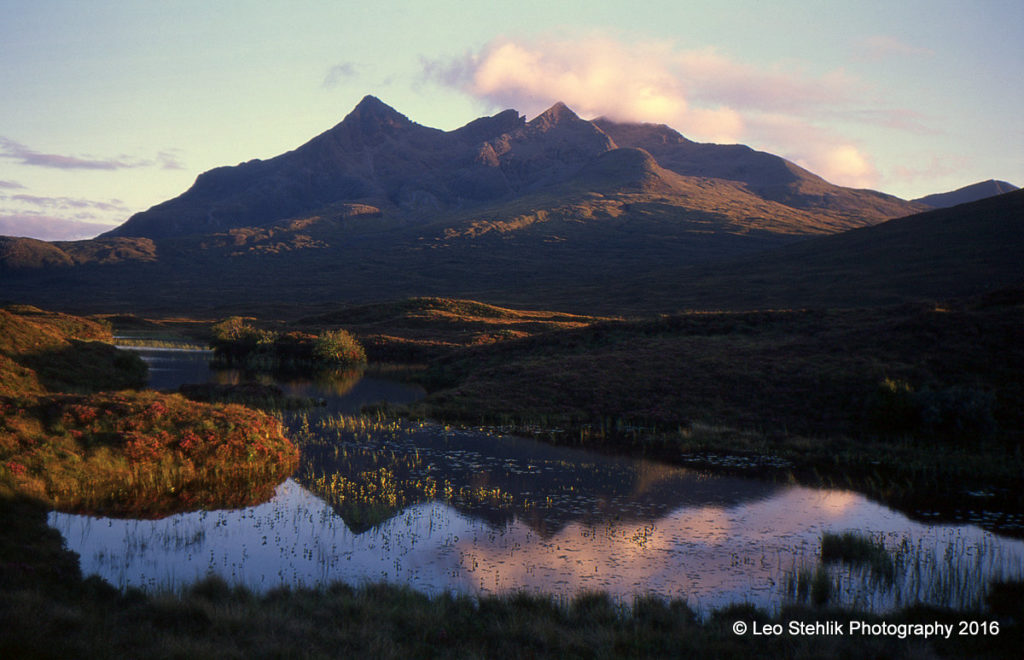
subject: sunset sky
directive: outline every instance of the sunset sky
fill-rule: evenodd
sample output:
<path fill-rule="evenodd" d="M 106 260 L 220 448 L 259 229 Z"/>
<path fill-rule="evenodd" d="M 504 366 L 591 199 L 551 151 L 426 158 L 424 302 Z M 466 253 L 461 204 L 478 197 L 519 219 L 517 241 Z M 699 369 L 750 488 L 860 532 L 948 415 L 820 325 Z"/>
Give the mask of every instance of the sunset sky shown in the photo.
<path fill-rule="evenodd" d="M 56 239 L 89 237 L 185 190 L 203 170 L 289 151 L 339 122 L 365 94 L 373 94 L 418 123 L 447 130 L 511 106 L 530 118 L 560 99 L 583 116 L 666 123 L 693 140 L 744 144 L 787 157 L 837 184 L 873 188 L 909 199 L 993 178 L 1024 186 L 1024 83 L 1024 3 L 1017 0 L 806 2 L 711 1 L 585 2 L 353 2 L 0 0 L 0 234 Z"/>

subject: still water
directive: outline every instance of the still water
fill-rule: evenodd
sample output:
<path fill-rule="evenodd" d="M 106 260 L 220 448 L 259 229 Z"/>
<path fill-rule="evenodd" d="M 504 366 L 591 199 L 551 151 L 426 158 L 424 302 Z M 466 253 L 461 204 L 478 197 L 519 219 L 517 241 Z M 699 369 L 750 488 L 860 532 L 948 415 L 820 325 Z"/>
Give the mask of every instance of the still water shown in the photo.
<path fill-rule="evenodd" d="M 867 569 L 840 565 L 827 567 L 834 601 L 879 610 L 915 602 L 962 606 L 978 604 L 990 579 L 1024 577 L 1024 542 L 996 535 L 972 525 L 931 525 L 915 521 L 855 493 L 724 475 L 554 446 L 485 429 L 456 429 L 430 423 L 376 422 L 341 416 L 378 401 L 408 402 L 423 395 L 419 388 L 380 377 L 340 374 L 318 380 L 277 381 L 288 394 L 326 399 L 329 405 L 304 413 L 285 413 L 285 420 L 303 450 L 302 466 L 267 503 L 243 509 L 193 512 L 155 520 L 122 520 L 51 512 L 50 522 L 81 557 L 83 574 L 97 573 L 117 586 L 175 587 L 213 573 L 262 591 L 280 585 L 315 585 L 340 580 L 353 584 L 382 581 L 408 585 L 431 594 L 448 591 L 483 594 L 525 591 L 570 596 L 584 590 L 601 590 L 628 602 L 638 593 L 682 598 L 703 611 L 742 601 L 773 608 L 797 596 L 798 574 L 816 569 L 822 533 L 855 530 L 884 545 L 894 559 L 895 579 L 881 580 Z M 154 387 L 167 388 L 186 382 L 237 382 L 244 374 L 210 370 L 205 352 L 145 351 Z"/>

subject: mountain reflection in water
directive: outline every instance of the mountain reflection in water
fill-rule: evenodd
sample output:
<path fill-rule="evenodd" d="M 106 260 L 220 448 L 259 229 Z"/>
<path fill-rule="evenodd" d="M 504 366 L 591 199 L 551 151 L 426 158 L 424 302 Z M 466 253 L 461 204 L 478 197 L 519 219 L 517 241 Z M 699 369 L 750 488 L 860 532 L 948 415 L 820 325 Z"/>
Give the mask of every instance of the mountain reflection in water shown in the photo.
<path fill-rule="evenodd" d="M 119 586 L 180 586 L 212 573 L 262 591 L 280 585 L 314 585 L 339 580 L 352 584 L 385 580 L 427 592 L 503 593 L 521 590 L 571 596 L 582 590 L 603 590 L 628 602 L 637 593 L 686 598 L 694 607 L 711 608 L 744 601 L 772 608 L 785 600 L 794 570 L 816 565 L 823 532 L 853 530 L 868 534 L 923 569 L 885 589 L 846 566 L 830 569 L 842 588 L 842 602 L 881 610 L 914 601 L 958 605 L 930 592 L 935 577 L 957 572 L 956 583 L 972 585 L 957 596 L 976 603 L 990 578 L 1024 576 L 1024 542 L 1000 537 L 970 525 L 921 524 L 855 493 L 715 475 L 649 461 L 604 455 L 476 430 L 457 430 L 434 424 L 359 421 L 339 414 L 391 396 L 408 401 L 419 395 L 412 386 L 371 378 L 347 384 L 346 396 L 333 395 L 327 408 L 285 415 L 304 451 L 297 477 L 280 484 L 272 501 L 245 509 L 186 513 L 158 520 L 116 520 L 51 512 L 49 521 L 81 556 L 83 574 L 97 573 Z M 292 396 L 328 397 L 313 379 L 279 384 Z M 213 379 L 216 374 L 194 359 L 178 372 Z M 330 497 L 329 484 L 345 482 L 344 497 Z"/>

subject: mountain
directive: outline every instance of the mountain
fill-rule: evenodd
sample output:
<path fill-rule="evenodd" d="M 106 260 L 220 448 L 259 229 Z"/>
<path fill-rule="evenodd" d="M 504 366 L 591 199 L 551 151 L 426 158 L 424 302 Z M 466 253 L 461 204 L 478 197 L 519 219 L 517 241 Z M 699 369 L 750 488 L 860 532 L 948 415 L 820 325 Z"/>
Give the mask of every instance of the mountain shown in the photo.
<path fill-rule="evenodd" d="M 915 199 L 914 202 L 933 208 L 945 208 L 982 199 L 996 195 L 1018 190 L 1017 186 L 1004 181 L 999 181 L 990 179 L 963 187 L 953 191 L 934 194 Z"/>
<path fill-rule="evenodd" d="M 697 144 L 665 126 L 584 120 L 560 102 L 529 122 L 511 110 L 477 120 L 449 133 L 419 125 L 372 96 L 367 96 L 339 124 L 294 150 L 268 160 L 256 160 L 204 172 L 186 193 L 136 215 L 104 236 L 163 238 L 220 232 L 239 227 L 256 226 L 316 212 L 331 205 L 355 203 L 371 206 L 408 224 L 429 223 L 461 210 L 520 200 L 525 196 L 571 184 L 586 186 L 588 182 L 577 177 L 600 156 L 621 148 L 643 149 L 665 170 L 681 175 L 661 188 L 688 194 L 696 187 L 707 189 L 726 185 L 724 196 L 750 195 L 757 200 L 742 202 L 765 208 L 724 213 L 727 218 L 792 216 L 795 224 L 787 233 L 818 233 L 869 224 L 921 208 L 882 193 L 837 187 L 781 158 L 739 145 Z M 614 161 L 623 180 L 637 177 L 643 161 L 626 158 Z M 696 199 L 679 210 L 714 211 L 719 204 Z M 763 206 L 772 201 L 786 209 Z M 807 211 L 818 217 L 810 218 L 798 211 Z"/>
<path fill-rule="evenodd" d="M 93 240 L 47 243 L 6 238 L 0 249 L 6 297 L 66 309 L 188 309 L 271 304 L 309 305 L 328 300 L 362 302 L 411 296 L 455 296 L 534 304 L 545 301 L 583 310 L 604 300 L 605 290 L 642 279 L 652 272 L 693 267 L 752 254 L 814 236 L 834 234 L 914 213 L 925 207 L 877 192 L 838 187 L 784 159 L 740 145 L 703 144 L 690 141 L 668 126 L 582 119 L 560 102 L 529 122 L 513 109 L 478 119 L 450 132 L 422 126 L 370 95 L 334 127 L 289 152 L 267 160 L 255 160 L 202 173 L 185 193 L 133 216 L 121 226 Z M 675 295 L 651 304 L 671 305 Z"/>

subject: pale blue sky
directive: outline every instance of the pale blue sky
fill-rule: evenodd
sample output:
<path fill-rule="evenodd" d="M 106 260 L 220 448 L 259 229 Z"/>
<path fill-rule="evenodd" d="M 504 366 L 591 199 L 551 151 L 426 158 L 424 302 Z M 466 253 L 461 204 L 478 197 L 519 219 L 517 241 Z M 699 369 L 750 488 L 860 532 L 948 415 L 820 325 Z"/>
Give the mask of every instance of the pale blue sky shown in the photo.
<path fill-rule="evenodd" d="M 288 151 L 339 122 L 365 94 L 373 94 L 421 124 L 448 130 L 510 106 L 530 116 L 561 99 L 583 115 L 666 122 L 695 140 L 743 143 L 790 158 L 837 183 L 872 188 L 909 198 L 994 178 L 1024 185 L 1024 87 L 1018 79 L 1024 64 L 1024 3 L 1017 0 L 806 2 L 514 2 L 312 2 L 193 2 L 0 0 L 0 233 L 54 238 L 94 235 L 98 229 L 74 223 L 118 224 L 137 212 L 183 192 L 203 170 Z"/>

